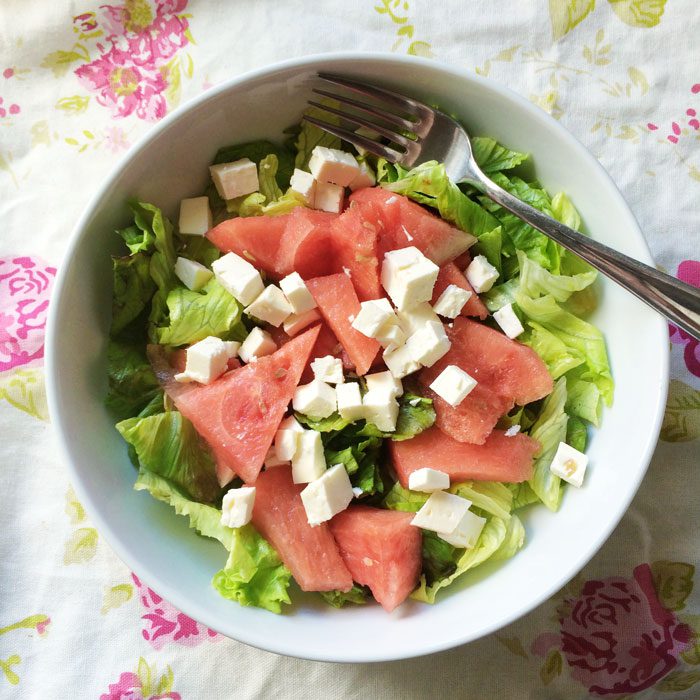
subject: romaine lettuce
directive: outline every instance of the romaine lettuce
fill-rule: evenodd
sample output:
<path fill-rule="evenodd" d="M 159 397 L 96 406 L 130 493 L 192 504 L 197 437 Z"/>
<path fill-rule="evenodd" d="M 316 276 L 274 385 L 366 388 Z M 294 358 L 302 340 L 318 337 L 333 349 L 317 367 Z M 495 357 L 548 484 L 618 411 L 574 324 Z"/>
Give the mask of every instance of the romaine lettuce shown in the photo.
<path fill-rule="evenodd" d="M 471 144 L 473 155 L 477 163 L 484 173 L 489 174 L 499 171 L 511 169 L 523 163 L 528 158 L 527 154 L 514 151 L 503 146 L 493 139 L 488 137 L 471 137 Z"/>
<path fill-rule="evenodd" d="M 144 352 L 144 344 L 130 340 L 117 340 L 111 339 L 108 344 L 107 353 L 107 367 L 109 387 L 106 403 L 118 420 L 132 416 L 140 412 L 160 391 L 159 383 Z"/>
<path fill-rule="evenodd" d="M 316 146 L 339 149 L 342 141 L 337 137 L 304 120 L 302 120 L 295 142 L 296 155 L 294 161 L 294 167 L 304 170 L 308 170 L 309 161 L 313 150 Z M 315 107 L 309 107 L 303 114 L 313 117 L 319 118 L 327 122 L 339 124 L 340 120 L 332 114 Z M 338 106 L 337 102 L 327 101 L 330 106 Z"/>
<path fill-rule="evenodd" d="M 258 165 L 268 156 L 275 155 L 277 162 L 276 181 L 280 188 L 284 189 L 288 187 L 294 168 L 294 155 L 289 149 L 266 140 L 260 140 L 242 144 L 238 144 L 224 147 L 218 150 L 212 164 L 232 162 L 246 157 Z"/>
<path fill-rule="evenodd" d="M 321 592 L 321 595 L 328 604 L 335 608 L 343 608 L 347 603 L 356 604 L 365 604 L 370 594 L 369 590 L 366 587 L 354 584 L 350 591 L 345 592 L 336 590 L 332 591 Z"/>
<path fill-rule="evenodd" d="M 110 332 L 113 338 L 122 332 L 146 310 L 157 288 L 150 274 L 150 256 L 144 252 L 138 252 L 128 256 L 113 258 L 113 281 L 112 320 Z"/>

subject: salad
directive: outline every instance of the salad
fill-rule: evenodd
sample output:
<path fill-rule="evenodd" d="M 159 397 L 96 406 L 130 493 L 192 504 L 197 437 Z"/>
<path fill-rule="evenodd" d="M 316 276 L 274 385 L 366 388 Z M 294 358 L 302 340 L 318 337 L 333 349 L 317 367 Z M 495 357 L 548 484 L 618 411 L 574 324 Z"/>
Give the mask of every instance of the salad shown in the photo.
<path fill-rule="evenodd" d="M 182 200 L 177 227 L 152 203 L 131 201 L 132 223 L 118 232 L 125 244 L 124 255 L 113 258 L 114 292 L 108 355 L 108 403 L 138 474 L 135 487 L 170 505 L 201 536 L 217 539 L 229 553 L 211 584 L 225 598 L 278 613 L 290 602 L 294 583 L 336 607 L 376 600 L 389 612 L 409 597 L 428 603 L 472 567 L 514 556 L 525 542 L 521 510 L 536 503 L 557 511 L 567 483 L 580 488 L 587 465 L 585 452 L 589 427 L 599 425 L 603 405 L 612 403 L 613 385 L 603 335 L 585 319 L 596 306 L 595 270 L 467 185 L 450 183 L 442 163 L 428 162 L 409 170 L 357 150 L 304 121 L 281 144 L 259 141 L 220 148 L 211 166 L 211 184 L 201 196 Z M 526 156 L 485 137 L 473 138 L 475 159 L 497 185 L 577 230 L 582 222 L 566 194 L 551 196 L 535 181 L 524 179 Z"/>

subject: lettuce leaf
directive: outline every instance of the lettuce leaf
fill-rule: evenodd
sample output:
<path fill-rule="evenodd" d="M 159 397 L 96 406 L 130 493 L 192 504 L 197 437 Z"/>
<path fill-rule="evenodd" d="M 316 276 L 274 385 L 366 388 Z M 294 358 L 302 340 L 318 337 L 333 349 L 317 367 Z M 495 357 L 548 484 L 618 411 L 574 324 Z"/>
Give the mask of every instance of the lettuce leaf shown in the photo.
<path fill-rule="evenodd" d="M 306 202 L 301 195 L 293 190 L 289 189 L 286 193 L 280 195 L 276 200 L 267 202 L 265 196 L 261 193 L 253 193 L 236 202 L 234 207 L 232 204 L 229 211 L 243 217 L 254 216 L 275 216 L 288 213 L 297 207 L 306 206 Z M 232 199 L 227 205 L 234 202 Z"/>
<path fill-rule="evenodd" d="M 405 512 L 416 512 L 424 505 L 430 494 L 412 491 L 404 488 L 397 480 L 393 485 L 384 498 L 384 505 L 387 509 Z"/>
<path fill-rule="evenodd" d="M 477 163 L 484 173 L 489 174 L 503 170 L 511 169 L 526 161 L 529 155 L 515 151 L 503 146 L 493 139 L 488 137 L 471 137 L 472 152 Z"/>
<path fill-rule="evenodd" d="M 586 423 L 582 420 L 574 416 L 569 416 L 567 427 L 566 443 L 581 452 L 585 452 L 587 441 L 587 430 Z"/>
<path fill-rule="evenodd" d="M 540 500 L 537 495 L 532 489 L 530 485 L 526 482 L 519 483 L 507 484 L 507 486 L 511 492 L 513 498 L 512 505 L 513 511 L 517 510 L 524 507 L 537 502 Z"/>
<path fill-rule="evenodd" d="M 433 400 L 413 394 L 406 391 L 403 396 L 399 398 L 399 413 L 396 426 L 396 430 L 392 433 L 386 433 L 384 436 L 396 441 L 401 441 L 409 439 L 428 429 L 434 424 L 436 417 Z"/>
<path fill-rule="evenodd" d="M 198 262 L 206 267 L 211 267 L 212 263 L 221 256 L 221 251 L 204 236 L 197 236 L 189 235 L 184 237 L 184 243 L 179 252 L 179 256 Z"/>
<path fill-rule="evenodd" d="M 107 368 L 109 388 L 106 400 L 106 404 L 118 420 L 137 414 L 156 396 L 160 393 L 159 383 L 146 357 L 144 344 L 128 340 L 118 340 L 110 339 L 107 350 Z"/>
<path fill-rule="evenodd" d="M 308 170 L 308 166 L 312 151 L 317 146 L 339 149 L 342 141 L 337 137 L 302 119 L 295 143 L 296 155 L 294 161 L 294 167 L 304 170 Z M 308 107 L 303 114 L 321 119 L 330 123 L 339 124 L 340 120 L 332 114 L 315 107 Z M 337 102 L 323 100 L 327 103 L 339 106 Z"/>
<path fill-rule="evenodd" d="M 440 580 L 446 579 L 455 573 L 457 569 L 457 562 L 460 550 L 444 540 L 432 531 L 422 530 L 422 572 L 425 582 L 429 586 Z"/>
<path fill-rule="evenodd" d="M 335 590 L 333 591 L 321 592 L 321 595 L 328 604 L 335 608 L 343 608 L 347 603 L 356 604 L 365 604 L 370 594 L 366 587 L 354 584 L 350 591 L 346 592 Z"/>
<path fill-rule="evenodd" d="M 574 292 L 580 291 L 588 287 L 596 280 L 597 272 L 592 270 L 570 276 L 553 274 L 518 250 L 517 255 L 520 269 L 519 284 L 520 291 L 530 297 L 535 298 L 546 295 L 550 295 L 558 302 L 566 302 Z"/>
<path fill-rule="evenodd" d="M 488 514 L 493 515 L 506 521 L 510 518 L 513 502 L 513 496 L 506 484 L 498 482 L 485 482 L 474 481 L 459 483 L 452 485 L 449 491 L 471 501 L 474 507 Z"/>
<path fill-rule="evenodd" d="M 123 257 L 113 257 L 113 286 L 111 336 L 115 337 L 123 331 L 145 311 L 156 290 L 156 286 L 150 274 L 150 256 L 144 252 L 139 252 Z"/>
<path fill-rule="evenodd" d="M 289 149 L 266 140 L 259 140 L 250 142 L 223 147 L 218 150 L 212 164 L 217 164 L 231 162 L 244 158 L 248 158 L 259 166 L 264 159 L 271 155 L 275 156 L 277 162 L 276 181 L 280 188 L 284 189 L 288 187 L 294 168 L 294 155 Z"/>
<path fill-rule="evenodd" d="M 190 421 L 175 410 L 144 417 L 130 418 L 117 423 L 116 427 L 126 442 L 134 447 L 140 466 L 144 469 L 167 479 L 193 500 L 204 503 L 215 503 L 221 496 L 222 490 L 217 479 L 215 461 L 209 448 L 198 434 Z"/>
<path fill-rule="evenodd" d="M 282 191 L 277 182 L 276 176 L 278 171 L 279 163 L 277 156 L 274 154 L 269 154 L 259 162 L 258 167 L 259 191 L 265 198 L 266 202 L 273 202 L 279 199 L 282 195 Z"/>
<path fill-rule="evenodd" d="M 528 321 L 526 333 L 520 336 L 518 340 L 533 349 L 545 363 L 552 377 L 556 379 L 584 362 L 584 357 L 580 352 L 570 350 L 562 340 L 539 324 L 533 321 Z"/>
<path fill-rule="evenodd" d="M 588 375 L 584 368 L 584 371 L 575 370 L 567 375 L 567 397 L 566 410 L 572 416 L 584 419 L 595 426 L 600 424 L 603 403 L 601 392 L 596 383 L 583 377 Z"/>
<path fill-rule="evenodd" d="M 133 224 L 123 229 L 117 230 L 117 234 L 122 237 L 129 250 L 132 255 L 140 252 L 151 253 L 155 237 L 150 230 L 141 228 L 135 224 Z"/>

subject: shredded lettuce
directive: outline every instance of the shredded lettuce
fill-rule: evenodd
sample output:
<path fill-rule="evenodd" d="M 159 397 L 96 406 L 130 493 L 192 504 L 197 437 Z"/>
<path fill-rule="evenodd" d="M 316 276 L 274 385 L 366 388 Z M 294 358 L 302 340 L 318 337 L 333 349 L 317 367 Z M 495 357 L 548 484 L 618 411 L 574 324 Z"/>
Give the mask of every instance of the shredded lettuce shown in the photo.
<path fill-rule="evenodd" d="M 519 337 L 519 341 L 532 348 L 544 362 L 553 378 L 556 379 L 583 363 L 584 359 L 583 355 L 577 351 L 572 352 L 561 339 L 534 321 L 528 321 L 526 333 Z"/>
<path fill-rule="evenodd" d="M 300 206 L 306 206 L 306 202 L 301 195 L 293 190 L 289 189 L 286 193 L 280 195 L 277 199 L 268 202 L 262 193 L 253 193 L 244 197 L 239 200 L 230 200 L 227 204 L 230 213 L 234 213 L 241 217 L 256 216 L 275 216 L 285 214 Z"/>
<path fill-rule="evenodd" d="M 600 424 L 603 403 L 601 392 L 596 383 L 586 378 L 590 374 L 584 367 L 573 371 L 566 375 L 567 383 L 567 397 L 566 410 L 570 415 L 581 418 L 596 426 Z"/>
<path fill-rule="evenodd" d="M 113 290 L 111 334 L 113 337 L 119 334 L 138 318 L 147 308 L 157 288 L 150 274 L 150 256 L 141 251 L 128 256 L 113 258 Z"/>
<path fill-rule="evenodd" d="M 160 393 L 159 383 L 146 357 L 143 343 L 128 340 L 110 340 L 107 349 L 107 368 L 109 387 L 106 403 L 115 416 L 119 420 L 138 414 L 152 399 Z"/>
<path fill-rule="evenodd" d="M 259 190 L 267 202 L 273 202 L 279 199 L 282 195 L 282 191 L 279 186 L 276 178 L 279 166 L 278 158 L 273 152 L 263 158 L 258 165 Z"/>
<path fill-rule="evenodd" d="M 350 591 L 346 592 L 336 590 L 334 591 L 321 592 L 321 595 L 328 604 L 335 608 L 343 608 L 347 603 L 356 604 L 365 604 L 370 596 L 370 592 L 366 587 L 354 584 Z"/>
<path fill-rule="evenodd" d="M 597 271 L 591 270 L 570 276 L 553 274 L 518 250 L 517 255 L 520 269 L 519 288 L 522 293 L 534 298 L 549 294 L 558 302 L 566 302 L 574 292 L 580 291 L 591 285 L 597 277 Z"/>
<path fill-rule="evenodd" d="M 474 507 L 489 514 L 500 518 L 505 521 L 509 519 L 513 504 L 513 496 L 506 484 L 498 482 L 474 481 L 454 484 L 450 489 L 451 492 L 471 501 Z"/>
<path fill-rule="evenodd" d="M 514 151 L 503 146 L 493 139 L 488 137 L 471 137 L 471 143 L 473 155 L 477 163 L 484 173 L 491 174 L 495 172 L 514 168 L 523 163 L 528 157 L 528 155 L 520 152 Z"/>

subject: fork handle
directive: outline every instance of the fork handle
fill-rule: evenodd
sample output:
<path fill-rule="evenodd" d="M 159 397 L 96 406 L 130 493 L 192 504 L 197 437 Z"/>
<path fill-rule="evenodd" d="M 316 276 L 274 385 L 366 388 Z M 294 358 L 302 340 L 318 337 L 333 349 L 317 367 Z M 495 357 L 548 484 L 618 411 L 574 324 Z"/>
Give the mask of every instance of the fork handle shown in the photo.
<path fill-rule="evenodd" d="M 700 290 L 621 253 L 592 239 L 557 221 L 517 198 L 491 181 L 482 172 L 478 181 L 468 179 L 491 199 L 527 223 L 581 258 L 603 274 L 612 279 L 696 339 L 700 339 Z"/>

